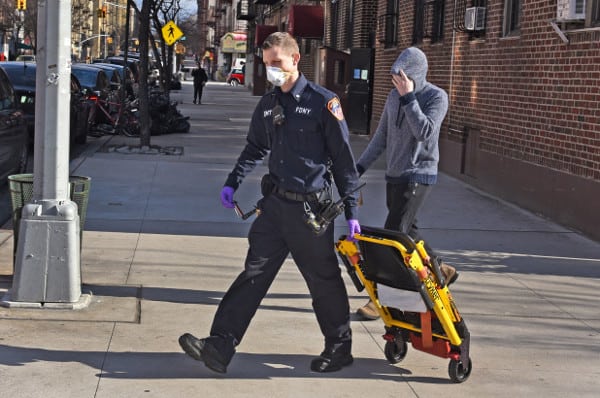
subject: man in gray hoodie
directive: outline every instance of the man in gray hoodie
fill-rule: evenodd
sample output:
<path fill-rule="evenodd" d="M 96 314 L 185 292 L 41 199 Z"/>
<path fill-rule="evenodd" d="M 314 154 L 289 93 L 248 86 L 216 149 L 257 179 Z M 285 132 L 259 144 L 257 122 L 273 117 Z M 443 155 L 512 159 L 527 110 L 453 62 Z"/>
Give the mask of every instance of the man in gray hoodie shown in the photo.
<path fill-rule="evenodd" d="M 421 50 L 415 47 L 410 47 L 401 52 L 391 68 L 393 88 L 387 98 L 379 124 L 367 147 L 357 162 L 356 169 L 362 175 L 385 150 L 386 156 L 386 202 L 388 213 L 384 228 L 392 230 L 397 230 L 408 234 L 416 240 L 420 240 L 416 224 L 416 216 L 427 195 L 437 180 L 439 153 L 438 143 L 440 128 L 448 109 L 448 97 L 445 91 L 427 81 L 428 64 L 426 56 Z M 371 301 L 356 312 L 365 319 L 376 319 L 380 316 Z M 447 284 L 454 282 L 458 275 L 453 267 L 442 263 L 441 268 Z"/>

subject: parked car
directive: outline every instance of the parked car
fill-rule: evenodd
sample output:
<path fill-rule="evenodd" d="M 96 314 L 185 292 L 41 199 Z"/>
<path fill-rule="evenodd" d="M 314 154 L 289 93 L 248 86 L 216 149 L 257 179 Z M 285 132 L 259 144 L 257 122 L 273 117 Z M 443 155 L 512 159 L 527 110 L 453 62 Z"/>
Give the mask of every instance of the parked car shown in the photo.
<path fill-rule="evenodd" d="M 5 61 L 0 63 L 0 66 L 6 73 L 13 88 L 16 97 L 16 104 L 23 114 L 26 121 L 29 133 L 29 142 L 33 145 L 35 124 L 35 107 L 36 73 L 36 63 L 18 61 L 18 62 Z"/>
<path fill-rule="evenodd" d="M 135 83 L 139 85 L 140 69 L 140 63 L 139 59 L 128 57 L 127 61 L 127 65 L 133 73 Z M 111 56 L 100 62 L 104 63 L 108 63 L 120 65 L 125 65 L 125 61 L 123 57 L 115 56 Z"/>
<path fill-rule="evenodd" d="M 17 106 L 15 93 L 8 77 L 4 70 L 0 67 L 0 185 L 5 184 L 9 175 L 23 173 L 26 171 L 29 147 L 29 140 L 28 136 L 27 125 L 22 112 Z"/>
<path fill-rule="evenodd" d="M 148 82 L 149 86 L 153 86 L 159 84 L 160 74 L 160 66 L 159 62 L 155 58 L 152 51 L 149 53 L 148 66 Z M 128 52 L 128 59 L 134 60 L 140 65 L 140 52 Z M 121 51 L 119 54 L 119 57 L 123 57 L 125 52 Z"/>
<path fill-rule="evenodd" d="M 71 73 L 71 112 L 70 121 L 71 141 L 78 144 L 85 144 L 91 129 L 91 116 L 94 112 L 95 104 L 88 99 L 77 77 Z"/>
<path fill-rule="evenodd" d="M 71 68 L 72 72 L 78 79 L 84 91 L 89 95 L 94 94 L 102 98 L 106 98 L 110 92 L 110 80 L 107 74 L 102 69 L 86 64 L 73 64 Z"/>
<path fill-rule="evenodd" d="M 72 64 L 72 73 L 76 75 L 80 82 L 86 99 L 93 105 L 88 120 L 88 127 L 93 130 L 93 126 L 99 123 L 105 123 L 109 122 L 110 114 L 112 106 L 117 106 L 117 98 L 114 91 L 111 90 L 110 81 L 107 74 L 103 69 L 87 64 Z"/>
<path fill-rule="evenodd" d="M 24 115 L 29 133 L 29 142 L 33 145 L 35 126 L 35 104 L 36 82 L 36 64 L 31 62 L 23 62 L 19 61 L 15 62 L 8 61 L 6 62 L 0 62 L 0 66 L 6 73 L 11 83 L 16 96 L 17 105 L 22 111 Z M 88 131 L 88 126 L 86 122 L 91 106 L 86 104 L 86 100 L 83 96 L 81 86 L 77 78 L 72 73 L 71 78 L 70 124 L 70 133 L 71 143 L 86 143 Z"/>
<path fill-rule="evenodd" d="M 112 68 L 117 70 L 120 75 L 121 82 L 125 82 L 126 93 L 131 97 L 137 97 L 137 90 L 138 86 L 134 84 L 134 77 L 132 72 L 130 68 L 122 65 L 107 63 L 95 63 L 91 66 L 99 66 Z"/>
<path fill-rule="evenodd" d="M 115 67 L 109 66 L 106 65 L 108 64 L 96 63 L 93 64 L 81 64 L 101 69 L 106 73 L 109 80 L 110 90 L 113 92 L 118 92 L 121 88 L 122 80 L 121 75 L 116 67 L 120 65 L 115 65 Z M 78 63 L 74 65 L 79 65 Z"/>
<path fill-rule="evenodd" d="M 178 73 L 179 80 L 185 81 L 188 80 L 193 80 L 192 73 L 195 69 L 198 69 L 197 61 L 188 59 L 187 60 L 183 60 Z"/>
<path fill-rule="evenodd" d="M 36 59 L 35 55 L 20 55 L 16 57 L 16 61 L 22 61 L 31 62 L 35 62 L 36 60 Z"/>
<path fill-rule="evenodd" d="M 244 85 L 245 80 L 243 70 L 240 68 L 235 68 L 230 71 L 230 72 L 227 77 L 227 83 L 233 86 Z"/>

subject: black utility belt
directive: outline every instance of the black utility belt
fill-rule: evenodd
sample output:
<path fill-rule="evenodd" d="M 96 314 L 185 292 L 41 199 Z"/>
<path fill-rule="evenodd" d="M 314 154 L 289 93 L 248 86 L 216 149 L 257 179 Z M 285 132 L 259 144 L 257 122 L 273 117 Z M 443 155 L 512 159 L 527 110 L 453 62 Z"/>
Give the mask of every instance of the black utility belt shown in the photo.
<path fill-rule="evenodd" d="M 294 201 L 303 202 L 309 202 L 318 201 L 322 194 L 323 190 L 311 193 L 306 194 L 288 191 L 280 187 L 274 186 L 273 193 L 283 198 Z"/>

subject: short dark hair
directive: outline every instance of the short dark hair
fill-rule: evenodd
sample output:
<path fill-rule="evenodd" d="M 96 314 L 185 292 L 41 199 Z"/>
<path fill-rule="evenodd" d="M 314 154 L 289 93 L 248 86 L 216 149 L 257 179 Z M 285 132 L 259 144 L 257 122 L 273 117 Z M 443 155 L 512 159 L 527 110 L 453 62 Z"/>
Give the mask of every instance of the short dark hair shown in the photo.
<path fill-rule="evenodd" d="M 263 50 L 269 49 L 276 46 L 282 48 L 289 54 L 299 53 L 299 47 L 297 42 L 294 37 L 290 34 L 286 32 L 274 32 L 267 37 L 264 41 L 262 45 Z"/>

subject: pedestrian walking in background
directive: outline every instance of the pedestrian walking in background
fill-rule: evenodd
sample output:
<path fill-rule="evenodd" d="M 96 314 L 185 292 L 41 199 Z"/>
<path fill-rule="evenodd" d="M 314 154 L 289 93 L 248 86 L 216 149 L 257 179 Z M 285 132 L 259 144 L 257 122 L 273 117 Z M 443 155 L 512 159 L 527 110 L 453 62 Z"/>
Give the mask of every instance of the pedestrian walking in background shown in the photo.
<path fill-rule="evenodd" d="M 193 103 L 196 104 L 196 103 L 201 104 L 202 95 L 203 93 L 203 89 L 206 84 L 208 77 L 206 72 L 202 66 L 200 62 L 198 62 L 198 68 L 193 70 L 192 72 L 194 91 L 194 96 Z"/>
<path fill-rule="evenodd" d="M 249 246 L 244 269 L 230 287 L 218 306 L 208 338 L 199 339 L 188 333 L 181 336 L 178 341 L 185 352 L 214 371 L 224 373 L 244 335 L 250 322 L 287 256 L 291 255 L 305 280 L 312 298 L 312 305 L 324 339 L 324 351 L 312 361 L 310 367 L 314 372 L 333 372 L 352 363 L 350 318 L 347 294 L 334 248 L 333 223 L 328 226 L 322 234 L 316 234 L 310 224 L 310 214 L 318 212 L 324 201 L 332 198 L 332 184 L 336 186 L 340 196 L 345 198 L 345 213 L 351 237 L 360 231 L 356 195 L 352 193 L 358 186 L 358 175 L 349 142 L 349 134 L 339 100 L 334 93 L 308 80 L 298 69 L 300 54 L 297 42 L 289 33 L 277 32 L 267 37 L 262 46 L 268 79 L 275 88 L 262 97 L 253 114 L 247 138 L 247 143 L 221 191 L 221 201 L 225 208 L 234 208 L 233 194 L 245 177 L 269 153 L 269 174 L 263 177 L 261 185 L 263 196 L 258 205 L 260 212 L 252 225 L 248 236 Z"/>
<path fill-rule="evenodd" d="M 416 216 L 430 191 L 437 180 L 439 155 L 438 145 L 440 129 L 448 109 L 448 97 L 445 91 L 427 81 L 428 64 L 426 56 L 421 50 L 414 46 L 403 50 L 392 66 L 391 74 L 394 87 L 388 95 L 379 124 L 367 147 L 357 162 L 357 170 L 362 175 L 385 150 L 386 156 L 386 202 L 388 213 L 384 228 L 392 230 L 397 230 L 407 234 L 417 241 L 422 240 L 418 232 Z M 357 314 L 366 319 L 376 319 L 380 317 L 374 304 L 370 300 L 366 305 L 358 309 Z M 441 270 L 448 284 L 454 282 L 458 275 L 455 268 L 441 262 Z M 427 247 L 429 254 L 433 256 L 432 250 Z"/>

